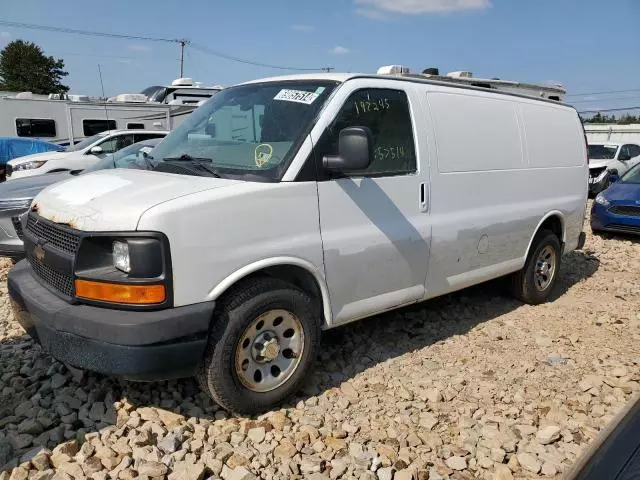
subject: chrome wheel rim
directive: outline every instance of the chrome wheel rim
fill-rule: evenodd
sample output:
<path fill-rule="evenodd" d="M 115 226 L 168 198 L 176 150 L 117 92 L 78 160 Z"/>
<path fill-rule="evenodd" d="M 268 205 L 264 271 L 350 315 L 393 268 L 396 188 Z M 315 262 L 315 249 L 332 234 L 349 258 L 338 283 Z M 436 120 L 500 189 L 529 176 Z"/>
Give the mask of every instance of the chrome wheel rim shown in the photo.
<path fill-rule="evenodd" d="M 277 309 L 267 311 L 252 321 L 241 337 L 236 347 L 235 358 L 235 366 L 236 374 L 241 383 L 248 389 L 255 392 L 268 392 L 281 386 L 290 378 L 297 369 L 300 363 L 304 348 L 304 333 L 302 325 L 298 318 L 288 310 Z"/>
<path fill-rule="evenodd" d="M 540 252 L 536 261 L 534 276 L 534 283 L 538 291 L 545 291 L 551 284 L 555 274 L 557 262 L 556 259 L 556 252 L 550 245 L 546 245 Z"/>

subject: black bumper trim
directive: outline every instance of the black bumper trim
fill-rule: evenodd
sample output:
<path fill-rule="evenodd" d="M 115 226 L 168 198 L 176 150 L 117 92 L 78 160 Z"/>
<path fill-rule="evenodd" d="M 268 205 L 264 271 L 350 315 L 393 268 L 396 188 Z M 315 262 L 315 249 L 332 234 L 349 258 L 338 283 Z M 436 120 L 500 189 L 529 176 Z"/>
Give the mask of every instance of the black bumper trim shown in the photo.
<path fill-rule="evenodd" d="M 25 258 L 25 251 L 23 245 L 0 245 L 0 256 L 2 256 L 17 260 Z"/>
<path fill-rule="evenodd" d="M 72 305 L 64 301 L 37 282 L 28 263 L 22 260 L 9 272 L 8 288 L 16 317 L 25 330 L 54 357 L 75 367 L 142 380 L 174 378 L 193 374 L 204 353 L 209 326 L 215 305 L 209 302 L 157 311 L 132 311 L 116 310 L 84 305 Z"/>
<path fill-rule="evenodd" d="M 578 242 L 578 246 L 577 244 L 576 250 L 581 250 L 583 249 L 586 242 L 586 233 L 584 232 L 580 232 Z"/>

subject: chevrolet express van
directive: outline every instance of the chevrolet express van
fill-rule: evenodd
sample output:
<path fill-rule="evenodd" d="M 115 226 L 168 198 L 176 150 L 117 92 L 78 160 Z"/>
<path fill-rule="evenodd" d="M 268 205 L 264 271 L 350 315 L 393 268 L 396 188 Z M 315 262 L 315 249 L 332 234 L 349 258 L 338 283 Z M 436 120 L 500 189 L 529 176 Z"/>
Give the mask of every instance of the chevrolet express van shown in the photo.
<path fill-rule="evenodd" d="M 321 331 L 507 275 L 515 298 L 534 305 L 547 300 L 556 282 L 563 253 L 582 247 L 588 183 L 587 153 L 581 124 L 575 109 L 558 102 L 400 75 L 317 74 L 264 79 L 225 89 L 201 107 L 154 149 L 152 171 L 115 170 L 92 173 L 49 187 L 37 196 L 23 221 L 26 258 L 11 270 L 8 282 L 15 313 L 24 328 L 54 357 L 69 365 L 141 381 L 195 375 L 204 390 L 224 408 L 244 414 L 268 409 L 297 391 L 308 375 L 318 351 Z"/>

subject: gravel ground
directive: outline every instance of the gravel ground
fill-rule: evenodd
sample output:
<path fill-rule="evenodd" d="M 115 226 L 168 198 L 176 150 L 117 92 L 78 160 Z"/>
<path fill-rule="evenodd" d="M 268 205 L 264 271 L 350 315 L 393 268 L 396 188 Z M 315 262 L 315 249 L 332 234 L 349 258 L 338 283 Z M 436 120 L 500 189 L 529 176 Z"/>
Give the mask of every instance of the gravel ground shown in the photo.
<path fill-rule="evenodd" d="M 192 380 L 145 384 L 127 383 L 93 373 L 77 380 L 29 339 L 10 315 L 5 279 L 11 262 L 0 260 L 0 472 L 0 479 L 184 479 L 220 478 L 233 480 L 294 478 L 384 480 L 438 479 L 559 477 L 612 418 L 640 389 L 640 242 L 622 237 L 588 237 L 586 250 L 565 255 L 560 281 L 552 302 L 538 307 L 524 306 L 504 296 L 502 282 L 494 282 L 329 332 L 324 337 L 318 368 L 305 390 L 282 409 L 254 418 L 231 417 L 206 398 Z"/>

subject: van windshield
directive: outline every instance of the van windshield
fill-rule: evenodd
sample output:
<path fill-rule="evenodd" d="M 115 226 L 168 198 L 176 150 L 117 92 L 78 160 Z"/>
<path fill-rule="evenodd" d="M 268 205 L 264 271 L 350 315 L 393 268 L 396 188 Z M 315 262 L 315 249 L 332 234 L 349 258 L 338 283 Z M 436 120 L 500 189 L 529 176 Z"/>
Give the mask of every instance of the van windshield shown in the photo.
<path fill-rule="evenodd" d="M 627 172 L 620 180 L 620 184 L 621 183 L 640 184 L 640 163 Z"/>
<path fill-rule="evenodd" d="M 606 159 L 614 159 L 619 146 L 613 145 L 594 145 L 588 145 L 588 158 L 593 160 Z"/>
<path fill-rule="evenodd" d="M 157 170 L 190 175 L 217 176 L 255 181 L 279 181 L 312 126 L 320 110 L 338 83 L 322 81 L 283 81 L 243 85 L 225 89 L 197 109 L 153 151 L 153 157 Z"/>

